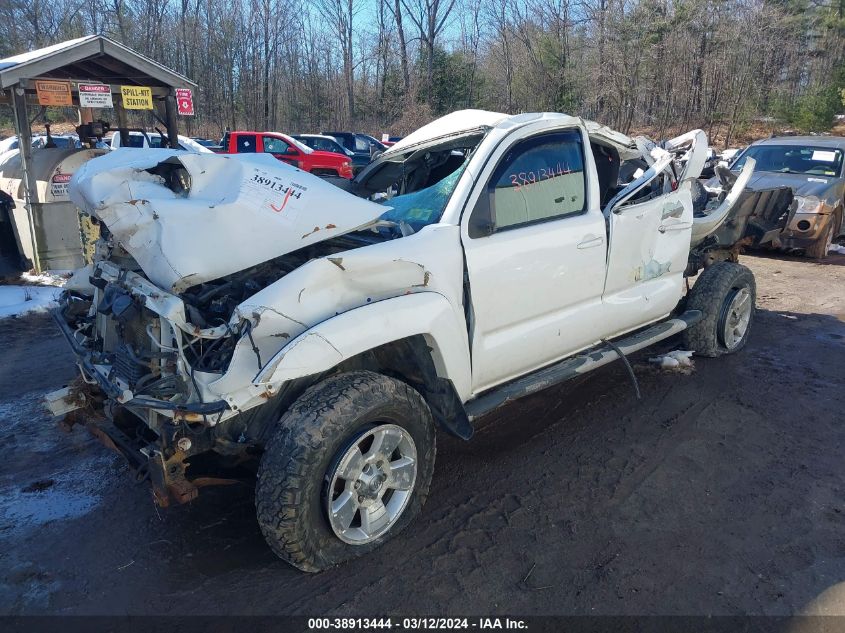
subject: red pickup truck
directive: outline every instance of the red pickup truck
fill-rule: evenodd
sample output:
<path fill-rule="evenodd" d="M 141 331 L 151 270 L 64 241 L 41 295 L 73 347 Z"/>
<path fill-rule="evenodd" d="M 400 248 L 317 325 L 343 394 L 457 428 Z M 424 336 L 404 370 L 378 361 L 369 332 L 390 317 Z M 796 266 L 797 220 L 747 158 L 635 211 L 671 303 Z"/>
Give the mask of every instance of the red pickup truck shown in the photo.
<path fill-rule="evenodd" d="M 229 154 L 240 153 L 271 153 L 275 158 L 318 176 L 331 176 L 349 179 L 353 177 L 351 161 L 347 156 L 332 152 L 314 150 L 287 135 L 275 132 L 236 131 L 226 132 L 221 142 L 222 149 L 219 153 Z"/>

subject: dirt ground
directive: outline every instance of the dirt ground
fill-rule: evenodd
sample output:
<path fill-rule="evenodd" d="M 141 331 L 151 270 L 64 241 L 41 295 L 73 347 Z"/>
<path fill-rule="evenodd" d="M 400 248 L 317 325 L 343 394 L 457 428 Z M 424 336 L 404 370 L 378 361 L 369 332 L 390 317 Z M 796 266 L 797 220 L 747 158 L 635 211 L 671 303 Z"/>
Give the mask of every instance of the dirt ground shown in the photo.
<path fill-rule="evenodd" d="M 834 255 L 819 263 L 793 257 L 744 256 L 758 278 L 758 311 L 748 347 L 737 356 L 697 360 L 694 373 L 686 375 L 653 369 L 640 356 L 635 366 L 643 397 L 638 403 L 623 368 L 617 364 L 572 383 L 517 402 L 487 417 L 473 440 L 467 443 L 440 435 L 432 494 L 421 516 L 407 531 L 367 558 L 317 575 L 304 575 L 274 558 L 264 543 L 254 518 L 252 492 L 244 487 L 207 490 L 192 505 L 157 511 L 146 486 L 133 484 L 120 460 L 80 430 L 63 435 L 39 408 L 40 396 L 70 379 L 75 371 L 63 341 L 46 316 L 0 322 L 0 614 L 345 614 L 366 616 L 398 614 L 793 614 L 845 580 L 845 425 L 845 257 Z"/>

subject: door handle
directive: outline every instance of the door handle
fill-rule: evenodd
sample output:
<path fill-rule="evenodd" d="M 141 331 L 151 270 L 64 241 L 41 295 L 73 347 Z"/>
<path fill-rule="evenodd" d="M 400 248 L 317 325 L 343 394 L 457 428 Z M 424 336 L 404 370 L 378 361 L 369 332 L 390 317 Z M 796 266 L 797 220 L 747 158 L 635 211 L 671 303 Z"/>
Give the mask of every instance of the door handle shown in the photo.
<path fill-rule="evenodd" d="M 668 231 L 680 231 L 688 229 L 693 225 L 690 223 L 681 222 L 677 222 L 667 225 L 660 225 L 657 230 L 661 233 L 665 233 Z"/>
<path fill-rule="evenodd" d="M 677 202 L 673 203 L 666 203 L 663 207 L 661 218 L 663 220 L 670 218 L 679 218 L 683 215 L 684 207 L 681 202 Z"/>
<path fill-rule="evenodd" d="M 583 240 L 583 241 L 577 244 L 577 249 L 584 249 L 591 248 L 599 246 L 603 243 L 603 237 L 601 236 L 596 237 L 591 235 L 587 235 Z"/>

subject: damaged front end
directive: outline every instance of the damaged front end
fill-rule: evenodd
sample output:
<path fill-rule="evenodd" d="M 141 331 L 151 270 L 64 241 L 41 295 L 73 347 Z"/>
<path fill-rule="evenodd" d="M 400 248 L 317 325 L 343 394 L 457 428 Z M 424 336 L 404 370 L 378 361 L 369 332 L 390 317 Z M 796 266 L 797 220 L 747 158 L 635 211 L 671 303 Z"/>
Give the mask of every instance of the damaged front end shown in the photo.
<path fill-rule="evenodd" d="M 93 263 L 75 273 L 52 316 L 75 354 L 81 377 L 70 386 L 47 396 L 46 404 L 54 415 L 65 415 L 65 429 L 80 422 L 105 444 L 123 455 L 139 479 L 150 479 L 159 505 L 192 500 L 201 486 L 237 481 L 255 471 L 262 437 L 250 414 L 242 413 L 246 401 L 269 401 L 267 389 L 249 384 L 261 366 L 261 355 L 252 333 L 262 318 L 259 310 L 238 311 L 239 305 L 319 254 L 312 245 L 363 226 L 385 212 L 382 207 L 354 197 L 306 173 L 260 157 L 233 160 L 228 157 L 197 157 L 171 151 L 125 151 L 88 164 L 74 177 L 72 198 L 101 228 Z M 242 392 L 233 398 L 229 390 L 211 386 L 225 377 L 239 344 L 254 360 L 237 380 Z M 327 203 L 344 206 L 340 220 L 327 218 L 336 212 Z"/>
<path fill-rule="evenodd" d="M 219 432 L 214 427 L 231 408 L 224 399 L 206 397 L 196 377 L 205 378 L 210 367 L 224 368 L 238 338 L 245 335 L 246 321 L 233 327 L 201 328 L 185 320 L 183 300 L 160 290 L 140 275 L 120 268 L 108 261 L 100 261 L 89 270 L 90 294 L 74 289 L 67 290 L 52 315 L 74 352 L 81 375 L 73 385 L 47 399 L 53 414 L 66 413 L 65 428 L 81 423 L 107 446 L 123 455 L 140 480 L 151 479 L 157 503 L 165 507 L 171 500 L 183 503 L 194 498 L 200 485 L 234 482 L 230 475 L 241 465 L 247 469 L 256 449 L 228 432 Z M 227 457 L 214 463 L 192 459 L 211 451 Z M 218 469 L 230 473 L 225 479 L 215 475 Z"/>
<path fill-rule="evenodd" d="M 431 290 L 430 279 L 461 279 L 457 229 L 416 232 L 436 219 L 462 170 L 466 157 L 451 145 L 439 152 L 428 151 L 400 174 L 421 174 L 386 206 L 354 195 L 316 177 L 264 156 L 194 156 L 167 150 L 121 151 L 87 163 L 73 178 L 70 196 L 101 227 L 93 263 L 74 273 L 53 316 L 76 356 L 81 378 L 67 388 L 48 395 L 46 404 L 54 415 L 65 415 L 65 427 L 80 423 L 111 448 L 123 454 L 139 479 L 150 479 L 159 505 L 193 500 L 201 486 L 252 479 L 269 432 L 284 411 L 328 363 L 343 360 L 328 340 L 309 366 L 296 366 L 294 350 L 310 329 L 339 314 L 389 298 Z M 459 304 L 462 288 L 457 283 L 447 291 Z M 385 219 L 408 206 L 407 218 Z M 422 263 L 428 258 L 435 270 L 449 270 L 439 275 Z M 391 242 L 409 236 L 398 249 Z"/>

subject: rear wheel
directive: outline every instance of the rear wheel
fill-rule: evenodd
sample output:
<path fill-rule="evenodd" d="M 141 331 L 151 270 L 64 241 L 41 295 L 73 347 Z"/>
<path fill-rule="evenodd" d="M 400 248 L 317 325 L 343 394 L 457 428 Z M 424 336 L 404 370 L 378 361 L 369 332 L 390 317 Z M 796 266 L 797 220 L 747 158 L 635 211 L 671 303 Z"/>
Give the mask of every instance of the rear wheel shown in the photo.
<path fill-rule="evenodd" d="M 745 346 L 755 312 L 756 286 L 752 272 L 745 266 L 730 262 L 719 262 L 710 266 L 703 271 L 691 290 L 687 302 L 687 310 L 700 310 L 704 315 L 702 320 L 686 330 L 683 336 L 685 346 L 700 355 L 713 357 L 736 352 Z"/>
<path fill-rule="evenodd" d="M 435 458 L 434 428 L 430 410 L 418 392 L 399 380 L 367 371 L 357 371 L 332 376 L 308 389 L 283 416 L 261 459 L 256 490 L 256 506 L 259 525 L 269 545 L 278 556 L 302 570 L 316 572 L 370 552 L 406 527 L 419 513 L 428 494 Z"/>

